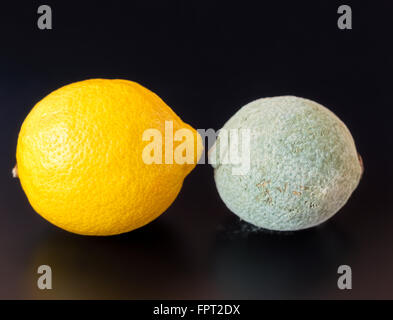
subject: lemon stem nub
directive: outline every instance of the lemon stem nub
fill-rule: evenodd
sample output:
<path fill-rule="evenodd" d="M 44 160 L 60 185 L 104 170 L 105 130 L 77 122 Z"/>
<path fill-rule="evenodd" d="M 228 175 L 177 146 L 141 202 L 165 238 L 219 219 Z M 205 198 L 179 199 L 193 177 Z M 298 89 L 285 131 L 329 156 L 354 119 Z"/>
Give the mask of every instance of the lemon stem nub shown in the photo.
<path fill-rule="evenodd" d="M 364 171 L 364 167 L 363 160 L 359 153 L 358 152 L 358 157 L 361 168 L 361 176 L 363 175 Z"/>
<path fill-rule="evenodd" d="M 12 170 L 12 174 L 13 178 L 17 178 L 19 177 L 18 174 L 18 170 L 17 163 Z"/>

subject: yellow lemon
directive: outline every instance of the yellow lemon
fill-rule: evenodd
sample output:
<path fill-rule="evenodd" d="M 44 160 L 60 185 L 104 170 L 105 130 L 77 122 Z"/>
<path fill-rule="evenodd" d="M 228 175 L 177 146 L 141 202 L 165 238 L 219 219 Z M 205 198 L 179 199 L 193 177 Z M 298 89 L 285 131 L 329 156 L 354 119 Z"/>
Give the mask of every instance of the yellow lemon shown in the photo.
<path fill-rule="evenodd" d="M 33 208 L 43 217 L 60 228 L 83 235 L 112 235 L 127 232 L 140 227 L 152 221 L 167 209 L 178 195 L 185 177 L 195 166 L 202 152 L 202 141 L 197 131 L 182 121 L 156 94 L 136 83 L 125 80 L 92 79 L 71 84 L 56 90 L 37 103 L 25 120 L 20 131 L 17 146 L 17 166 L 14 173 L 19 177 L 22 186 Z"/>

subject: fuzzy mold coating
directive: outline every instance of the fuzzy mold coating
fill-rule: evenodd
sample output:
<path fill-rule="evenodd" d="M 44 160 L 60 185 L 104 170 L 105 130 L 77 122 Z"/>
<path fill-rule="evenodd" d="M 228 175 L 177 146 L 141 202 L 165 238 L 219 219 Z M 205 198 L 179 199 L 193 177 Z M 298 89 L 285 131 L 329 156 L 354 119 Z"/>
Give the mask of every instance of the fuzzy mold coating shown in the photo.
<path fill-rule="evenodd" d="M 358 185 L 363 171 L 363 165 L 350 132 L 343 122 L 329 110 L 316 102 L 307 99 L 291 96 L 281 96 L 256 100 L 244 106 L 228 120 L 219 134 L 215 143 L 209 153 L 209 162 L 213 164 L 215 181 L 220 196 L 228 208 L 242 219 L 256 226 L 271 230 L 290 231 L 305 229 L 318 225 L 330 218 L 342 208 Z M 230 150 L 239 150 L 249 153 L 249 158 L 240 156 L 240 163 L 231 164 L 223 160 L 230 155 Z M 242 150 L 242 129 L 249 129 L 250 135 L 249 150 Z M 231 149 L 231 134 L 224 136 L 223 131 L 234 131 L 238 131 L 238 138 L 232 142 L 235 148 Z M 249 170 L 242 174 L 235 174 L 233 169 L 249 165 Z M 241 163 L 248 160 L 249 164 Z"/>

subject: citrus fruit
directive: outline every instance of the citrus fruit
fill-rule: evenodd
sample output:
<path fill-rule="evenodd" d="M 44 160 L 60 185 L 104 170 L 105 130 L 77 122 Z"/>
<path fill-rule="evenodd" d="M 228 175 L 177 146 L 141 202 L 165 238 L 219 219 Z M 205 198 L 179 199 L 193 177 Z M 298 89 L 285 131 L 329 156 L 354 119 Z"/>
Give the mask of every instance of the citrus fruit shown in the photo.
<path fill-rule="evenodd" d="M 67 85 L 51 93 L 35 105 L 23 123 L 19 134 L 17 146 L 17 166 L 13 171 L 18 177 L 32 207 L 43 217 L 53 224 L 70 232 L 86 235 L 112 235 L 127 232 L 145 225 L 155 219 L 168 208 L 177 196 L 187 175 L 195 166 L 201 154 L 201 138 L 196 130 L 185 123 L 155 94 L 137 83 L 125 80 L 91 79 Z M 176 161 L 174 153 L 167 146 L 181 149 L 181 154 L 189 150 L 187 161 Z M 167 129 L 167 124 L 173 133 L 187 131 L 191 139 L 180 135 L 172 141 Z M 147 131 L 163 136 L 155 142 L 155 148 L 146 149 L 154 140 L 152 134 L 145 136 Z M 154 162 L 148 157 L 152 154 L 164 160 Z"/>
<path fill-rule="evenodd" d="M 280 231 L 289 231 L 309 228 L 322 223 L 334 215 L 347 201 L 359 183 L 363 170 L 362 162 L 350 132 L 343 122 L 333 113 L 321 105 L 310 100 L 291 96 L 283 96 L 256 100 L 243 107 L 227 121 L 220 133 L 215 144 L 209 152 L 209 161 L 215 167 L 214 176 L 218 192 L 228 208 L 244 220 L 258 227 Z M 225 161 L 224 156 L 239 149 L 242 147 L 238 162 Z M 231 135 L 224 135 L 228 130 L 238 134 L 238 138 L 230 140 Z M 239 166 L 244 169 L 239 172 Z M 234 158 L 231 153 L 229 158 Z M 248 132 L 248 136 L 243 134 Z"/>

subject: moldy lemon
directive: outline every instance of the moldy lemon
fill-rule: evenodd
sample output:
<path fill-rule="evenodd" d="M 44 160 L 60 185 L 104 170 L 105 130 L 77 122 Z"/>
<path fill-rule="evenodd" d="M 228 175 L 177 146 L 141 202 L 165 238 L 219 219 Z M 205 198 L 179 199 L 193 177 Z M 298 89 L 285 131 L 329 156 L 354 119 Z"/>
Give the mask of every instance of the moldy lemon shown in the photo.
<path fill-rule="evenodd" d="M 255 100 L 241 108 L 226 122 L 209 154 L 210 162 L 214 167 L 214 177 L 219 194 L 228 208 L 242 219 L 258 227 L 278 231 L 292 231 L 310 228 L 325 222 L 342 208 L 358 185 L 363 172 L 363 163 L 357 151 L 354 140 L 348 128 L 336 115 L 325 107 L 311 100 L 293 96 L 282 96 Z M 225 158 L 236 149 L 228 147 L 228 137 L 223 134 L 229 131 L 238 135 L 239 141 L 235 141 L 234 145 L 242 146 L 242 154 L 241 161 L 237 163 L 228 163 Z M 240 174 L 233 170 L 238 167 L 249 168 Z M 246 137 L 239 133 L 246 130 L 250 133 Z M 234 155 L 229 155 L 230 160 Z"/>
<path fill-rule="evenodd" d="M 195 166 L 201 154 L 201 138 L 195 130 L 185 123 L 154 93 L 138 84 L 127 80 L 92 79 L 71 84 L 56 90 L 37 103 L 25 120 L 20 131 L 17 146 L 17 165 L 14 170 L 33 208 L 43 217 L 57 226 L 71 232 L 86 235 L 112 235 L 127 232 L 140 227 L 152 221 L 165 211 L 175 199 L 181 189 L 184 178 Z M 194 161 L 181 164 L 175 161 L 168 164 L 147 163 L 143 159 L 143 150 L 149 142 L 142 138 L 145 130 L 153 129 L 165 136 L 165 124 L 169 122 L 173 125 L 173 131 L 185 129 L 192 133 L 192 141 L 176 139 L 172 143 L 174 148 L 185 143 L 191 148 Z M 167 139 L 162 139 L 162 149 L 158 148 L 164 155 Z"/>

